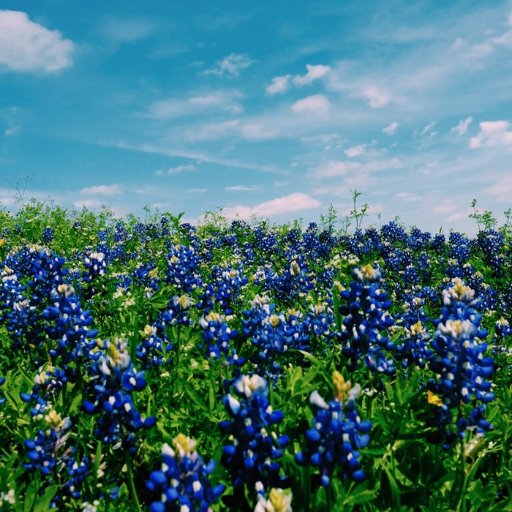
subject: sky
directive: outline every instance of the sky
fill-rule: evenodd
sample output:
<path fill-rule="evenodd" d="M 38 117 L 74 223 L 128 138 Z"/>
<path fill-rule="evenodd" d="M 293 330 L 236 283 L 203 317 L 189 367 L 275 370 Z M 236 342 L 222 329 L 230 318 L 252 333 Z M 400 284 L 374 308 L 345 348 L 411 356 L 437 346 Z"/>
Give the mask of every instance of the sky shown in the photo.
<path fill-rule="evenodd" d="M 146 210 L 184 214 L 187 221 L 198 222 L 206 212 L 221 212 L 227 219 L 261 217 L 277 223 L 300 219 L 305 223 L 319 220 L 332 205 L 341 218 L 351 213 L 353 190 L 361 192 L 357 204 L 369 204 L 363 226 L 380 225 L 396 218 L 405 224 L 434 232 L 455 230 L 473 233 L 477 226 L 469 216 L 473 198 L 479 211 L 491 210 L 500 221 L 512 202 L 512 1 L 500 1 L 316 0 L 200 1 L 62 0 L 0 1 L 0 207 L 12 212 L 30 198 L 71 209 L 108 207 L 119 216 L 131 213 L 143 217 Z"/>

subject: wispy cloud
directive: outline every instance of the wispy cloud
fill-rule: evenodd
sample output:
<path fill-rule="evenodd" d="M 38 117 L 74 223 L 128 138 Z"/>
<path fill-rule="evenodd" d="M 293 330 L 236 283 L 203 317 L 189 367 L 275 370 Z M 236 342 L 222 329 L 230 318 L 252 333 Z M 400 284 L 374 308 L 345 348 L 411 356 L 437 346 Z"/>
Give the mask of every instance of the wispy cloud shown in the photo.
<path fill-rule="evenodd" d="M 391 93 L 383 87 L 377 85 L 371 84 L 364 87 L 360 93 L 355 93 L 355 95 L 365 99 L 368 101 L 368 105 L 373 108 L 382 108 L 387 106 L 391 101 Z"/>
<path fill-rule="evenodd" d="M 266 93 L 269 95 L 273 95 L 286 92 L 290 88 L 291 84 L 300 87 L 309 85 L 318 80 L 323 78 L 331 71 L 331 67 L 327 65 L 313 65 L 307 64 L 306 66 L 307 72 L 303 75 L 294 75 L 288 74 L 274 77 L 266 88 Z"/>
<path fill-rule="evenodd" d="M 119 44 L 135 42 L 149 37 L 155 31 L 155 24 L 147 20 L 137 19 L 111 19 L 102 24 L 100 28 L 102 35 L 112 42 Z"/>
<path fill-rule="evenodd" d="M 83 188 L 80 190 L 80 194 L 85 195 L 101 195 L 110 196 L 117 195 L 121 194 L 121 189 L 120 185 L 116 184 L 110 185 L 100 185 Z"/>
<path fill-rule="evenodd" d="M 495 200 L 501 201 L 505 201 L 509 202 L 512 195 L 512 174 L 506 174 L 508 175 L 498 177 L 492 185 L 486 189 L 486 192 L 490 194 Z"/>
<path fill-rule="evenodd" d="M 18 134 L 21 133 L 22 129 L 22 127 L 21 125 L 17 125 L 6 129 L 4 132 L 4 136 L 6 137 L 10 137 Z"/>
<path fill-rule="evenodd" d="M 286 196 L 263 202 L 254 206 L 249 206 L 239 205 L 225 208 L 222 213 L 229 219 L 235 218 L 248 219 L 252 217 L 272 217 L 277 215 L 297 212 L 314 209 L 318 208 L 322 206 L 321 202 L 303 193 L 293 193 Z"/>
<path fill-rule="evenodd" d="M 362 144 L 357 145 L 346 149 L 344 152 L 347 157 L 352 158 L 359 156 L 364 154 L 366 150 L 366 145 Z"/>
<path fill-rule="evenodd" d="M 177 99 L 173 98 L 154 102 L 149 105 L 146 115 L 152 119 L 163 120 L 180 117 L 203 115 L 213 112 L 222 112 L 236 114 L 243 112 L 243 107 L 239 101 L 243 95 L 237 90 L 232 91 L 216 91 L 203 94 L 194 95 L 184 99 Z"/>
<path fill-rule="evenodd" d="M 403 167 L 403 162 L 397 157 L 391 159 L 379 161 L 378 160 L 365 162 L 345 161 L 333 160 L 322 164 L 313 171 L 312 175 L 318 178 L 332 178 L 346 175 L 350 172 L 354 171 L 361 172 L 373 172 L 377 171 L 398 169 Z"/>
<path fill-rule="evenodd" d="M 503 120 L 497 121 L 488 121 L 479 123 L 480 131 L 477 136 L 471 137 L 469 146 L 473 149 L 483 147 L 506 146 L 512 146 L 512 130 L 510 130 L 510 122 Z"/>
<path fill-rule="evenodd" d="M 292 75 L 288 74 L 281 76 L 277 76 L 272 79 L 270 84 L 267 85 L 266 90 L 267 95 L 273 95 L 283 93 L 287 91 L 289 87 Z"/>
<path fill-rule="evenodd" d="M 307 71 L 305 75 L 297 75 L 293 77 L 293 82 L 295 85 L 302 86 L 309 85 L 313 82 L 326 76 L 330 71 L 332 67 L 325 65 L 314 65 L 306 64 Z"/>
<path fill-rule="evenodd" d="M 192 172 L 196 170 L 197 169 L 195 165 L 191 164 L 183 164 L 175 167 L 168 168 L 166 172 L 162 171 L 161 173 L 157 170 L 158 175 L 162 175 L 165 174 L 170 175 L 174 175 L 179 174 L 185 172 Z"/>
<path fill-rule="evenodd" d="M 328 114 L 331 109 L 331 103 L 325 96 L 321 94 L 317 94 L 306 97 L 295 102 L 291 107 L 292 111 L 299 113 L 303 113 L 315 115 L 324 115 Z"/>
<path fill-rule="evenodd" d="M 398 123 L 396 121 L 391 123 L 382 130 L 386 135 L 393 135 L 396 131 L 398 127 Z"/>
<path fill-rule="evenodd" d="M 253 62 L 246 54 L 240 54 L 232 53 L 221 60 L 216 62 L 214 66 L 201 74 L 206 75 L 210 75 L 225 76 L 229 78 L 239 77 L 241 71 L 248 68 Z"/>
<path fill-rule="evenodd" d="M 250 186 L 236 185 L 232 185 L 234 186 L 229 186 L 225 187 L 226 192 L 227 191 L 242 192 L 248 192 L 257 190 L 260 187 L 256 186 Z"/>
<path fill-rule="evenodd" d="M 473 120 L 474 119 L 470 116 L 463 120 L 460 120 L 458 124 L 450 130 L 453 132 L 461 136 L 465 134 Z"/>
<path fill-rule="evenodd" d="M 185 190 L 186 193 L 194 193 L 199 194 L 207 192 L 209 190 L 206 188 L 190 188 Z"/>
<path fill-rule="evenodd" d="M 18 11 L 0 10 L 0 68 L 21 72 L 39 72 L 50 73 L 59 71 L 72 66 L 75 46 L 71 40 L 65 39 L 58 30 L 50 30 L 41 25 L 30 20 L 25 12 Z"/>

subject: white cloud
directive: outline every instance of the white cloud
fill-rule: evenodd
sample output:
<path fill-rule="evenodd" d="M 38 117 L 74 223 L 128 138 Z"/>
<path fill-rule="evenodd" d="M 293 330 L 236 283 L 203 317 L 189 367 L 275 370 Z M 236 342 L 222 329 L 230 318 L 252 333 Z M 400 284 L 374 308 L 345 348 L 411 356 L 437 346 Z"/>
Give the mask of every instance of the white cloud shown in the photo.
<path fill-rule="evenodd" d="M 359 164 L 354 162 L 334 161 L 329 161 L 316 168 L 315 175 L 319 177 L 332 177 L 345 175 L 348 172 L 355 169 Z"/>
<path fill-rule="evenodd" d="M 224 187 L 226 191 L 235 191 L 240 192 L 247 191 L 247 192 L 256 190 L 260 187 L 254 186 L 235 185 L 233 186 Z"/>
<path fill-rule="evenodd" d="M 291 107 L 294 112 L 301 113 L 306 113 L 316 115 L 324 115 L 328 113 L 331 108 L 331 104 L 325 96 L 321 94 L 309 96 L 295 102 Z"/>
<path fill-rule="evenodd" d="M 255 206 L 245 206 L 241 205 L 225 208 L 222 213 L 229 219 L 234 218 L 248 219 L 254 216 L 259 217 L 266 217 L 318 208 L 322 205 L 319 201 L 303 193 L 292 193 L 292 194 L 261 203 Z"/>
<path fill-rule="evenodd" d="M 371 161 L 362 163 L 351 161 L 330 161 L 318 167 L 313 174 L 317 177 L 322 177 L 329 178 L 347 175 L 350 171 L 356 171 L 362 173 L 398 169 L 404 166 L 402 162 L 399 158 L 392 158 L 392 159 L 380 161 Z"/>
<path fill-rule="evenodd" d="M 460 120 L 458 124 L 450 130 L 452 131 L 450 132 L 454 132 L 456 133 L 460 136 L 464 135 L 467 131 L 470 124 L 471 124 L 473 120 L 474 119 L 470 116 L 463 120 Z"/>
<path fill-rule="evenodd" d="M 269 95 L 273 95 L 285 92 L 288 90 L 291 78 L 291 75 L 287 75 L 279 76 L 273 78 L 270 83 L 266 88 L 266 93 Z"/>
<path fill-rule="evenodd" d="M 437 122 L 433 121 L 429 123 L 421 130 L 420 135 L 421 136 L 426 136 L 430 131 L 431 136 L 434 132 L 432 132 L 432 130 Z"/>
<path fill-rule="evenodd" d="M 409 202 L 414 202 L 420 200 L 420 196 L 414 193 L 410 192 L 400 192 L 395 194 L 395 197 L 404 201 Z"/>
<path fill-rule="evenodd" d="M 386 106 L 390 103 L 391 99 L 390 93 L 386 90 L 378 86 L 374 85 L 368 85 L 363 88 L 363 90 L 357 95 L 367 100 L 370 107 L 375 108 L 382 108 Z"/>
<path fill-rule="evenodd" d="M 398 127 L 398 123 L 397 122 L 393 122 L 390 124 L 381 131 L 387 135 L 393 135 Z"/>
<path fill-rule="evenodd" d="M 201 115 L 217 111 L 235 114 L 243 112 L 243 107 L 238 101 L 242 96 L 240 92 L 236 91 L 221 91 L 203 95 L 197 95 L 181 100 L 173 98 L 165 100 L 160 100 L 149 105 L 147 112 L 147 116 L 153 119 L 162 120 L 173 118 L 186 116 Z"/>
<path fill-rule="evenodd" d="M 203 193 L 207 192 L 208 189 L 204 188 L 190 188 L 185 191 L 185 192 L 190 193 Z"/>
<path fill-rule="evenodd" d="M 512 174 L 508 174 L 499 178 L 494 184 L 485 190 L 496 200 L 501 201 L 510 201 L 510 197 L 512 197 Z"/>
<path fill-rule="evenodd" d="M 246 54 L 238 54 L 232 53 L 220 61 L 217 61 L 215 65 L 210 69 L 203 72 L 202 74 L 207 75 L 227 76 L 231 78 L 239 76 L 240 72 L 250 66 L 253 62 Z"/>
<path fill-rule="evenodd" d="M 196 169 L 195 165 L 191 164 L 182 164 L 184 165 L 179 165 L 175 167 L 169 168 L 166 172 L 167 175 L 173 175 L 185 172 L 189 172 L 197 170 Z"/>
<path fill-rule="evenodd" d="M 128 43 L 137 41 L 146 38 L 152 34 L 155 28 L 154 24 L 146 20 L 132 19 L 112 19 L 102 25 L 101 31 L 104 36 L 115 43 Z"/>
<path fill-rule="evenodd" d="M 240 131 L 244 139 L 251 140 L 266 140 L 275 138 L 279 136 L 280 134 L 279 130 L 275 128 L 271 128 L 260 123 L 254 122 L 248 122 L 250 123 L 245 123 L 240 126 Z"/>
<path fill-rule="evenodd" d="M 121 187 L 117 184 L 113 184 L 111 185 L 101 185 L 83 188 L 79 191 L 83 195 L 104 195 L 108 196 L 117 195 L 121 194 Z"/>
<path fill-rule="evenodd" d="M 58 30 L 50 30 L 39 24 L 30 21 L 26 13 L 18 11 L 0 10 L 0 66 L 14 71 L 27 72 L 44 72 L 48 73 L 60 71 L 73 65 L 72 55 L 75 47 L 72 41 L 64 38 Z"/>
<path fill-rule="evenodd" d="M 443 215 L 450 213 L 457 209 L 459 207 L 451 200 L 447 200 L 445 199 L 440 202 L 438 200 L 432 207 L 431 205 L 431 210 L 435 213 Z"/>
<path fill-rule="evenodd" d="M 470 148 L 505 146 L 512 146 L 512 131 L 509 130 L 510 126 L 510 122 L 503 120 L 498 121 L 479 122 L 480 132 L 477 136 L 471 137 L 470 142 Z"/>
<path fill-rule="evenodd" d="M 22 129 L 22 126 L 20 125 L 16 125 L 5 130 L 4 133 L 5 137 L 10 137 L 20 133 Z"/>
<path fill-rule="evenodd" d="M 365 153 L 366 147 L 364 144 L 360 144 L 349 148 L 344 151 L 345 155 L 346 155 L 350 158 L 353 158 L 361 155 Z"/>
<path fill-rule="evenodd" d="M 295 85 L 302 86 L 309 85 L 314 81 L 324 77 L 330 72 L 331 68 L 330 66 L 322 65 L 314 65 L 306 64 L 307 71 L 305 75 L 295 75 L 293 78 L 293 82 Z"/>

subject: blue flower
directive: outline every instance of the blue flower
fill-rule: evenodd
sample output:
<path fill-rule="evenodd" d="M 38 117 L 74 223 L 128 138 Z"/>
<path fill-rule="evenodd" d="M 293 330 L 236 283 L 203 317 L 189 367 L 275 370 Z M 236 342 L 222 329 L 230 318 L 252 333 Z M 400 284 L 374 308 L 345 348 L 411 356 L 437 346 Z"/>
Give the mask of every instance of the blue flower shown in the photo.
<path fill-rule="evenodd" d="M 355 278 L 350 285 L 349 289 L 341 291 L 339 311 L 343 317 L 341 330 L 338 334 L 338 338 L 341 344 L 343 353 L 350 358 L 352 370 L 356 368 L 358 363 L 362 358 L 370 370 L 392 375 L 395 371 L 394 361 L 385 353 L 395 350 L 395 346 L 386 335 L 387 329 L 394 324 L 394 320 L 387 311 L 391 307 L 391 303 L 386 292 L 379 285 L 380 271 L 369 264 L 360 268 L 355 268 L 352 273 Z"/>
<path fill-rule="evenodd" d="M 359 384 L 351 388 L 350 382 L 346 382 L 338 372 L 334 372 L 333 377 L 335 389 L 335 398 L 327 404 L 317 391 L 313 392 L 310 399 L 311 403 L 317 411 L 311 427 L 306 433 L 307 448 L 303 452 L 296 454 L 295 458 L 300 465 L 310 464 L 320 470 L 320 484 L 327 487 L 336 468 L 340 468 L 343 476 L 359 482 L 364 479 L 365 474 L 361 467 L 359 449 L 364 447 L 370 442 L 369 432 L 372 424 L 368 421 L 362 421 L 357 412 L 355 399 L 360 390 Z"/>
<path fill-rule="evenodd" d="M 493 372 L 493 358 L 484 356 L 488 345 L 483 341 L 488 333 L 480 327 L 481 315 L 473 308 L 479 304 L 475 297 L 475 292 L 458 278 L 453 278 L 450 286 L 443 291 L 443 301 L 444 305 L 432 344 L 433 356 L 430 361 L 430 368 L 437 376 L 428 382 L 428 390 L 437 400 L 434 410 L 434 423 L 439 426 L 445 437 L 445 447 L 449 447 L 457 436 L 463 438 L 468 429 L 474 430 L 481 435 L 492 427 L 483 417 L 485 405 L 494 399 L 489 378 Z M 469 417 L 466 408 L 470 410 Z M 456 419 L 453 426 L 454 415 Z"/>
<path fill-rule="evenodd" d="M 273 411 L 268 399 L 268 390 L 266 380 L 256 375 L 249 376 L 243 375 L 235 381 L 233 387 L 234 395 L 228 394 L 224 399 L 225 406 L 232 419 L 220 422 L 220 427 L 222 432 L 229 435 L 230 444 L 224 446 L 221 461 L 231 475 L 235 491 L 240 491 L 246 485 L 249 490 L 254 490 L 257 483 L 265 489 L 272 487 L 287 487 L 288 478 L 280 475 L 281 466 L 278 460 L 283 456 L 285 447 L 289 444 L 289 438 L 285 435 L 278 436 L 276 427 L 283 419 L 283 413 L 279 411 Z"/>
<path fill-rule="evenodd" d="M 173 441 L 173 449 L 165 443 L 162 449 L 162 462 L 161 469 L 152 472 L 149 477 L 146 486 L 153 496 L 159 497 L 150 504 L 149 511 L 154 512 L 195 512 L 206 512 L 211 511 L 210 505 L 216 503 L 224 491 L 226 486 L 219 484 L 213 488 L 209 478 L 215 467 L 215 461 L 206 464 L 196 450 L 196 441 L 180 433 Z"/>

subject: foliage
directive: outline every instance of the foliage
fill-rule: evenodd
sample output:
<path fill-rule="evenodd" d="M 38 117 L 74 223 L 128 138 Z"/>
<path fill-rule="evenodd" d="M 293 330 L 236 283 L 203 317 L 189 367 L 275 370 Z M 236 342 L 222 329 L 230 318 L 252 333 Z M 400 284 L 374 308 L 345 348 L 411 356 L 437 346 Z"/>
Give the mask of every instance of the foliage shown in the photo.
<path fill-rule="evenodd" d="M 71 212 L 32 201 L 15 213 L 0 211 L 0 510 L 22 512 L 56 510 L 99 511 L 231 510 L 282 511 L 479 510 L 512 511 L 512 310 L 510 213 L 500 228 L 490 212 L 472 212 L 480 230 L 473 240 L 460 233 L 432 234 L 391 222 L 380 227 L 361 227 L 369 205 L 357 206 L 360 193 L 354 190 L 352 213 L 340 222 L 334 208 L 317 224 L 274 226 L 266 221 L 229 221 L 214 211 L 197 228 L 182 221 L 182 214 L 146 212 L 146 219 L 117 219 L 106 209 L 96 214 L 85 209 Z"/>

